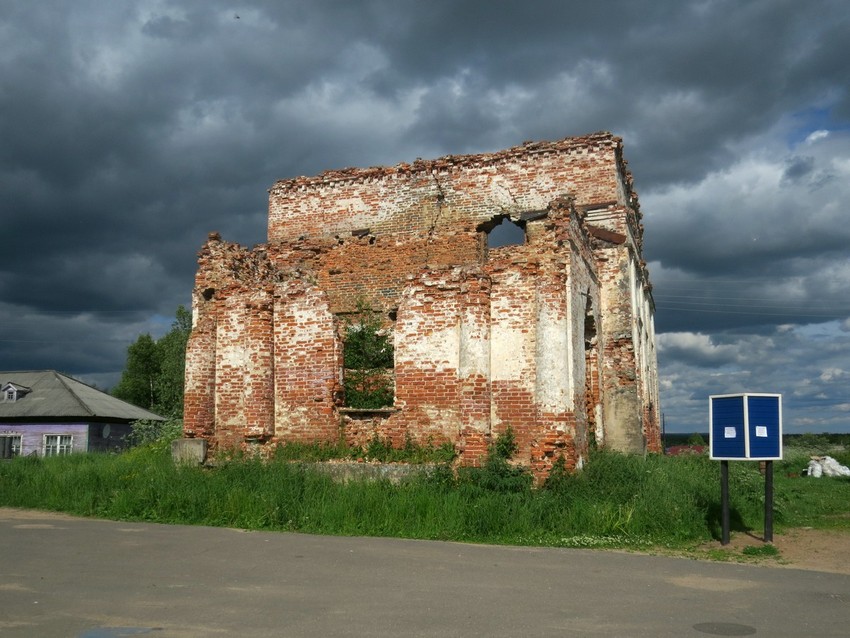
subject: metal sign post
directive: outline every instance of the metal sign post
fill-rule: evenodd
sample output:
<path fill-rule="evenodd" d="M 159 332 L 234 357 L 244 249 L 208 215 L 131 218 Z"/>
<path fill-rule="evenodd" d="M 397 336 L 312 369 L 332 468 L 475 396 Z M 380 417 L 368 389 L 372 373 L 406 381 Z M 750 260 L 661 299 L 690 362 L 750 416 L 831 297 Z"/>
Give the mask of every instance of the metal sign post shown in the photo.
<path fill-rule="evenodd" d="M 721 461 L 721 515 L 722 533 L 721 544 L 729 544 L 730 529 L 728 471 L 728 460 L 748 460 L 765 461 L 765 505 L 764 520 L 765 524 L 764 541 L 773 542 L 773 460 L 782 460 L 782 437 L 781 394 L 744 393 L 740 394 L 710 396 L 709 416 L 710 424 L 710 459 Z"/>
<path fill-rule="evenodd" d="M 729 470 L 728 459 L 721 461 L 721 525 L 722 529 L 721 544 L 728 545 L 730 541 L 730 524 L 729 501 L 728 478 Z"/>
<path fill-rule="evenodd" d="M 769 460 L 765 464 L 765 501 L 764 524 L 764 538 L 765 542 L 773 542 L 773 461 Z"/>

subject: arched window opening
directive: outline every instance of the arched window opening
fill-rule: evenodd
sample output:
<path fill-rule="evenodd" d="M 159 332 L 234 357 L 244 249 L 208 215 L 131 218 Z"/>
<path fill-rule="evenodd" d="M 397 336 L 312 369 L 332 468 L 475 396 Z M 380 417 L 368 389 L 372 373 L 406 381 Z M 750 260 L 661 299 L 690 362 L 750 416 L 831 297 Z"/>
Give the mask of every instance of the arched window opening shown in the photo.
<path fill-rule="evenodd" d="M 487 236 L 487 248 L 496 248 L 513 245 L 523 245 L 526 240 L 526 236 L 525 223 L 521 221 L 518 223 L 512 221 L 508 215 L 500 215 L 493 218 L 489 222 L 479 226 L 479 230 L 485 232 Z"/>

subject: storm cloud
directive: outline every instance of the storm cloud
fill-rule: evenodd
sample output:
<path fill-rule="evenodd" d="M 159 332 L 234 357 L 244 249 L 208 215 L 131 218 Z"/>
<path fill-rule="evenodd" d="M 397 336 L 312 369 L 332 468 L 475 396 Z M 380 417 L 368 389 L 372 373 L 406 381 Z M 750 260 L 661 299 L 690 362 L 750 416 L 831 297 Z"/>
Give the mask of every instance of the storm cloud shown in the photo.
<path fill-rule="evenodd" d="M 850 16 L 843 2 L 626 0 L 589 3 L 489 1 L 246 2 L 145 0 L 119 3 L 5 0 L 0 11 L 0 232 L 0 370 L 55 368 L 106 388 L 118 380 L 129 344 L 145 331 L 157 336 L 167 330 L 178 304 L 189 305 L 197 252 L 211 230 L 248 245 L 265 241 L 267 190 L 275 180 L 350 166 L 393 164 L 444 155 L 493 151 L 524 142 L 609 130 L 622 137 L 644 212 L 645 249 L 655 293 L 663 411 L 669 430 L 706 430 L 708 394 L 741 391 L 783 392 L 786 431 L 850 431 L 850 225 L 843 205 L 850 197 Z"/>

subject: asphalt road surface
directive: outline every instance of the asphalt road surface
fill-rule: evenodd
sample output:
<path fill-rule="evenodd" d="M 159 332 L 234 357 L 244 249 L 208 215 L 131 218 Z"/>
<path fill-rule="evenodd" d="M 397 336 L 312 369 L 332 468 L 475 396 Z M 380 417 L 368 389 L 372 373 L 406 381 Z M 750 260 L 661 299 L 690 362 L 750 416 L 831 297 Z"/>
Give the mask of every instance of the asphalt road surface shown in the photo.
<path fill-rule="evenodd" d="M 38 512 L 0 509 L 0 636 L 106 638 L 133 636 L 168 638 L 194 636 L 510 636 L 850 636 L 850 575 L 728 564 L 610 552 L 490 546 L 392 539 L 331 537 L 80 519 Z"/>

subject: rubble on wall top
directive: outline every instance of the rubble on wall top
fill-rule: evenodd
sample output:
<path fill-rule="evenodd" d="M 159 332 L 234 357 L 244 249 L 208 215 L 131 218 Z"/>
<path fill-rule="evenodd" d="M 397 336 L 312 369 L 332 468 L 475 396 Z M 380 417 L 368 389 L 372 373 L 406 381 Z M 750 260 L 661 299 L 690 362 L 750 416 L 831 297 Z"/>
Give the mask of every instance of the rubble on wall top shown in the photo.
<path fill-rule="evenodd" d="M 455 167 L 477 167 L 491 165 L 513 158 L 550 153 L 564 153 L 585 147 L 620 146 L 623 140 L 607 131 L 602 131 L 578 137 L 569 137 L 556 141 L 526 141 L 522 145 L 491 153 L 463 155 L 449 155 L 433 160 L 416 159 L 412 164 L 404 163 L 393 166 L 375 166 L 367 168 L 351 167 L 325 171 L 315 176 L 309 177 L 301 176 L 277 181 L 268 192 L 297 190 L 324 184 L 378 180 L 403 175 L 434 172 L 451 169 Z"/>

